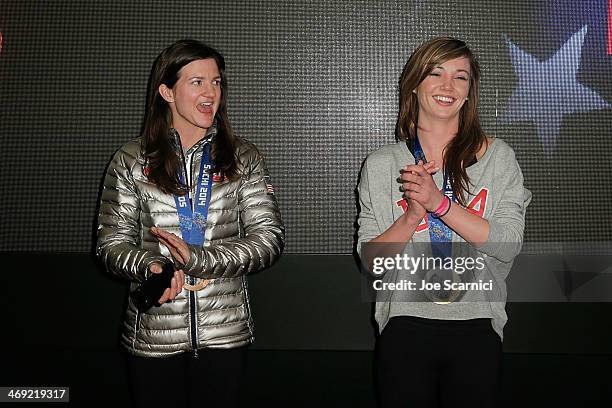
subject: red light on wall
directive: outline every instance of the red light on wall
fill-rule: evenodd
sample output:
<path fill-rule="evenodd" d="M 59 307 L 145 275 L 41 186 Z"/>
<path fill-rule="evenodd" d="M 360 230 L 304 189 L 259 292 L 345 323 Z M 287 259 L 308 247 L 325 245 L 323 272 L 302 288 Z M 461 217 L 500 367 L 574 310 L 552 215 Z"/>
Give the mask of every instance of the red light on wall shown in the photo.
<path fill-rule="evenodd" d="M 612 55 L 612 0 L 608 0 L 608 24 L 607 53 L 608 55 Z"/>

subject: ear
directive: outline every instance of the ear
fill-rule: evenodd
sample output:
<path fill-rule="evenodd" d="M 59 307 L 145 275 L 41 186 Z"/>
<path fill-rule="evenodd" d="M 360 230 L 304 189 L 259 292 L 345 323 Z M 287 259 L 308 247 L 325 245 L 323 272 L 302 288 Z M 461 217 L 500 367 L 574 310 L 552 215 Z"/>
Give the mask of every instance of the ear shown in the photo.
<path fill-rule="evenodd" d="M 160 95 L 165 101 L 169 103 L 173 103 L 174 101 L 174 97 L 172 89 L 165 85 L 166 84 L 161 84 L 158 89 L 158 91 Z"/>

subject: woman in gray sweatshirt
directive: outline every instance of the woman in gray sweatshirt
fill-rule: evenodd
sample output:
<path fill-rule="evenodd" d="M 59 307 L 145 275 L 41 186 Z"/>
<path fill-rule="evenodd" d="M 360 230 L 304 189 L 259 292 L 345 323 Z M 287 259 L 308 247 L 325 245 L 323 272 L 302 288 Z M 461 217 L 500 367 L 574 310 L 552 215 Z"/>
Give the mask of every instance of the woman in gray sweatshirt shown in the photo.
<path fill-rule="evenodd" d="M 477 111 L 480 70 L 476 59 L 463 41 L 450 38 L 436 38 L 421 45 L 408 60 L 400 80 L 400 108 L 398 120 L 398 143 L 385 146 L 368 156 L 363 167 L 358 188 L 360 201 L 358 249 L 363 261 L 371 267 L 384 265 L 386 273 L 375 271 L 376 308 L 375 316 L 380 332 L 376 348 L 376 379 L 380 402 L 383 407 L 458 407 L 492 407 L 497 405 L 500 381 L 503 329 L 507 319 L 505 311 L 506 291 L 505 280 L 522 245 L 525 213 L 531 194 L 523 185 L 523 176 L 512 149 L 503 140 L 486 137 L 480 126 Z M 376 259 L 365 253 L 374 252 L 389 254 L 391 248 L 394 255 Z M 443 262 L 429 267 L 432 258 Z M 469 257 L 457 257 L 458 253 L 469 254 Z"/>

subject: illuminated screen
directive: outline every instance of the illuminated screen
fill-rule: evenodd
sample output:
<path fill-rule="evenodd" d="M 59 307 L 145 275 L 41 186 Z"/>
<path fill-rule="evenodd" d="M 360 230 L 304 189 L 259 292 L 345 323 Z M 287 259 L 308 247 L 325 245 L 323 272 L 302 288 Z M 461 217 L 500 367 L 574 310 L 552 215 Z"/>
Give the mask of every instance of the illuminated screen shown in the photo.
<path fill-rule="evenodd" d="M 612 44 L 608 1 L 553 0 L 549 1 L 255 1 L 129 2 L 113 0 L 104 2 L 47 1 L 5 1 L 0 4 L 0 30 L 2 34 L 0 56 L 1 214 L 0 251 L 88 251 L 91 247 L 100 182 L 111 154 L 126 141 L 138 135 L 143 113 L 148 74 L 155 56 L 174 40 L 191 37 L 208 43 L 223 52 L 227 63 L 230 119 L 237 133 L 255 143 L 266 157 L 287 230 L 287 253 L 352 253 L 357 209 L 355 190 L 361 163 L 368 154 L 384 144 L 393 142 L 398 108 L 398 80 L 406 60 L 417 45 L 434 36 L 449 35 L 465 40 L 477 55 L 483 70 L 480 113 L 486 134 L 506 140 L 514 149 L 534 199 L 528 210 L 525 240 L 529 242 L 612 241 L 612 110 Z"/>

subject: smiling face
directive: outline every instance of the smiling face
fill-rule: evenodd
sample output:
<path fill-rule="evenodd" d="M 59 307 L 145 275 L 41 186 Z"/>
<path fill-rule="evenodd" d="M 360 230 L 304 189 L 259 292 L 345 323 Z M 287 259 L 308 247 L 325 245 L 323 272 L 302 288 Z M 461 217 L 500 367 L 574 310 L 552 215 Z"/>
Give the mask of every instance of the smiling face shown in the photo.
<path fill-rule="evenodd" d="M 458 121 L 460 111 L 468 96 L 470 87 L 470 59 L 463 57 L 459 57 L 436 65 L 434 68 L 419 85 L 416 90 L 419 110 L 419 126 L 435 121 Z"/>
<path fill-rule="evenodd" d="M 213 123 L 221 100 L 221 76 L 216 61 L 212 58 L 193 61 L 181 68 L 178 80 L 171 89 L 164 84 L 160 85 L 159 92 L 169 105 L 172 113 L 172 125 L 181 135 L 190 137 L 197 136 L 201 137 Z"/>

